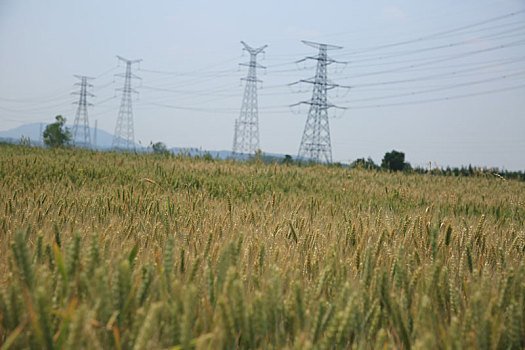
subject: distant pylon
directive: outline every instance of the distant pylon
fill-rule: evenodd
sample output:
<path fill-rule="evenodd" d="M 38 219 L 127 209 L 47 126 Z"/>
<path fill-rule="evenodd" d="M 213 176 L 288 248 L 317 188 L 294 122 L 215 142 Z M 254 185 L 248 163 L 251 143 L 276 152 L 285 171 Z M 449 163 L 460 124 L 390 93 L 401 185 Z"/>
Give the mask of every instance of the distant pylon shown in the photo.
<path fill-rule="evenodd" d="M 88 92 L 88 89 L 94 85 L 88 83 L 88 80 L 95 79 L 90 77 L 75 75 L 76 78 L 80 79 L 80 82 L 75 84 L 76 86 L 80 86 L 80 91 L 72 94 L 78 94 L 79 98 L 78 102 L 74 102 L 78 105 L 73 126 L 73 144 L 80 147 L 91 148 L 91 142 L 87 107 L 93 105 L 87 102 L 87 97 L 94 97 L 92 93 Z"/>
<path fill-rule="evenodd" d="M 248 51 L 250 55 L 250 62 L 241 64 L 249 67 L 247 77 L 242 79 L 246 82 L 239 118 L 235 120 L 235 125 L 233 145 L 233 155 L 254 154 L 260 148 L 259 143 L 258 112 L 257 87 L 258 80 L 256 76 L 256 68 L 266 68 L 256 62 L 256 57 L 259 53 L 263 52 L 267 45 L 255 49 L 246 44 L 245 42 L 241 41 L 242 45 L 244 46 L 244 50 Z"/>
<path fill-rule="evenodd" d="M 328 109 L 336 106 L 327 102 L 327 90 L 340 86 L 336 84 L 329 83 L 327 75 L 327 66 L 335 61 L 327 56 L 327 50 L 334 49 L 340 49 L 342 47 L 307 41 L 301 41 L 307 45 L 319 49 L 319 55 L 312 57 L 308 57 L 302 60 L 311 59 L 317 60 L 317 68 L 315 77 L 310 79 L 298 81 L 301 82 L 313 84 L 313 92 L 311 100 L 307 101 L 303 101 L 296 104 L 307 104 L 310 106 L 304 131 L 298 153 L 298 158 L 311 160 L 315 162 L 321 162 L 332 163 L 332 155 L 329 122 Z"/>
<path fill-rule="evenodd" d="M 94 128 L 93 143 L 93 149 L 97 150 L 97 128 L 98 120 L 95 120 Z"/>
<path fill-rule="evenodd" d="M 235 156 L 235 150 L 237 147 L 238 123 L 238 119 L 235 119 L 234 124 L 234 129 L 233 146 L 233 150 Z"/>
<path fill-rule="evenodd" d="M 142 61 L 141 59 L 135 60 L 129 60 L 117 55 L 118 59 L 126 63 L 126 72 L 123 74 L 116 74 L 116 76 L 124 77 L 124 87 L 117 90 L 122 91 L 122 97 L 112 144 L 112 149 L 129 150 L 134 150 L 135 148 L 133 119 L 132 104 L 132 93 L 137 93 L 137 91 L 131 88 L 131 79 L 136 78 L 141 79 L 137 76 L 131 73 L 131 68 L 132 64 Z"/>

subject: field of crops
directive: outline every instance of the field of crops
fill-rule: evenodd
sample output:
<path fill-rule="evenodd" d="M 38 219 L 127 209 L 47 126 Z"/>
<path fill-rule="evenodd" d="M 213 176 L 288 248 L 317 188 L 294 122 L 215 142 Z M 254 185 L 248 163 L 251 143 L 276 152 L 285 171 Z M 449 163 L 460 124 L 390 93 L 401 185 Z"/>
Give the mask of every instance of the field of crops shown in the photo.
<path fill-rule="evenodd" d="M 138 154 L 99 153 L 75 150 L 48 150 L 2 145 L 0 149 L 0 349 L 191 349 L 380 349 L 391 348 L 436 349 L 517 349 L 525 347 L 525 183 L 487 175 L 473 179 L 384 172 L 321 166 L 303 167 L 252 162 L 245 163 Z"/>

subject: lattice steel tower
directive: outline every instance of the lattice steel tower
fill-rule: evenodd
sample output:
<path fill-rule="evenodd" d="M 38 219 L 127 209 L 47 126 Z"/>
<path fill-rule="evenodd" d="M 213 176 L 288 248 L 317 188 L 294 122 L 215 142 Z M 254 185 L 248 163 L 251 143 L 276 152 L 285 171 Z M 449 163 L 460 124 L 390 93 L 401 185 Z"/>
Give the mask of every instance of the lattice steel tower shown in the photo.
<path fill-rule="evenodd" d="M 131 73 L 132 64 L 141 62 L 141 59 L 135 60 L 129 60 L 117 55 L 118 59 L 126 63 L 126 72 L 123 74 L 116 74 L 116 76 L 124 77 L 124 87 L 117 90 L 122 91 L 122 96 L 112 145 L 112 149 L 129 150 L 135 149 L 134 132 L 132 106 L 132 93 L 136 93 L 138 92 L 131 87 L 131 79 L 134 78 L 141 79 L 137 76 Z"/>
<path fill-rule="evenodd" d="M 73 135 L 73 143 L 77 146 L 88 148 L 91 148 L 91 142 L 87 107 L 93 105 L 87 102 L 87 97 L 93 97 L 94 95 L 87 90 L 94 85 L 88 83 L 88 80 L 95 79 L 90 77 L 75 75 L 76 78 L 80 79 L 80 82 L 75 84 L 76 86 L 80 86 L 80 91 L 72 94 L 78 94 L 79 98 L 78 102 L 74 102 L 78 105 L 76 112 L 72 133 Z"/>
<path fill-rule="evenodd" d="M 256 68 L 266 68 L 256 62 L 256 57 L 259 53 L 263 52 L 267 45 L 255 49 L 246 44 L 245 42 L 241 41 L 244 50 L 248 51 L 250 55 L 250 62 L 241 64 L 249 67 L 247 77 L 242 79 L 246 82 L 239 118 L 235 121 L 235 125 L 233 145 L 233 155 L 250 154 L 254 154 L 259 148 L 258 110 L 257 89 L 257 83 L 261 81 L 256 78 Z"/>
<path fill-rule="evenodd" d="M 302 101 L 297 104 L 307 104 L 310 106 L 304 131 L 298 153 L 298 158 L 311 160 L 317 162 L 323 162 L 332 163 L 332 156 L 329 123 L 328 109 L 336 106 L 327 102 L 327 90 L 340 86 L 335 84 L 329 83 L 327 75 L 327 69 L 328 65 L 337 61 L 328 57 L 327 51 L 333 49 L 339 49 L 342 47 L 307 41 L 301 41 L 307 45 L 319 49 L 319 55 L 305 58 L 302 61 L 309 59 L 317 60 L 317 68 L 315 77 L 307 80 L 299 80 L 301 82 L 313 84 L 313 93 L 310 101 Z"/>

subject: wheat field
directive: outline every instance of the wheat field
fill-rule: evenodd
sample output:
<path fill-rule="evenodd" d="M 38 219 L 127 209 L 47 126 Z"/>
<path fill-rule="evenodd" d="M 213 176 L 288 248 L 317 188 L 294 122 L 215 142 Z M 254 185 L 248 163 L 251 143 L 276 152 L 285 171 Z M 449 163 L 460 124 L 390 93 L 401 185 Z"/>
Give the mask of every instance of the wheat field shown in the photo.
<path fill-rule="evenodd" d="M 525 346 L 525 183 L 507 180 L 487 174 L 472 178 L 393 173 L 322 166 L 299 167 L 250 161 L 246 163 L 145 154 L 101 153 L 71 149 L 53 150 L 1 145 L 0 152 L 0 349 L 464 349 L 519 349 Z"/>

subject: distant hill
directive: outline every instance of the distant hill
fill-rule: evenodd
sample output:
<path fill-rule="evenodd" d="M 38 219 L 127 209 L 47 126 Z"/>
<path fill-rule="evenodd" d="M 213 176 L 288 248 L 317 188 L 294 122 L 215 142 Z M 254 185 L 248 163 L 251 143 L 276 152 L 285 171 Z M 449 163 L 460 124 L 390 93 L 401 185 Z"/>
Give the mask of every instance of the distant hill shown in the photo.
<path fill-rule="evenodd" d="M 194 148 L 186 148 L 174 147 L 169 149 L 172 153 L 177 154 L 182 153 L 187 154 L 191 156 L 204 156 L 207 154 L 216 159 L 227 159 L 233 157 L 232 151 L 224 150 L 205 150 Z M 286 157 L 284 154 L 272 153 L 267 153 L 263 152 L 261 156 L 267 161 L 280 160 Z M 248 160 L 253 156 L 247 155 L 238 155 L 235 157 L 239 160 Z"/>
<path fill-rule="evenodd" d="M 34 123 L 30 124 L 25 124 L 16 128 L 10 129 L 11 130 L 0 131 L 0 140 L 18 143 L 22 137 L 29 138 L 32 144 L 38 145 L 42 144 L 41 133 L 49 123 Z M 96 148 L 100 150 L 106 150 L 112 148 L 113 135 L 101 129 L 97 129 L 96 139 Z M 90 128 L 90 134 L 93 139 L 95 132 L 95 128 Z M 136 144 L 136 149 L 142 149 L 142 146 Z M 66 126 L 71 130 L 72 130 L 71 124 Z"/>
<path fill-rule="evenodd" d="M 49 123 L 30 123 L 8 130 L 0 131 L 0 141 L 3 141 L 13 143 L 19 143 L 23 137 L 30 140 L 31 144 L 40 146 L 43 145 L 40 137 L 41 133 Z M 209 153 L 213 158 L 220 159 L 232 158 L 232 152 L 227 150 L 204 150 L 197 148 L 172 147 L 168 149 L 175 154 L 183 153 L 192 156 L 203 156 Z M 114 135 L 100 129 L 97 129 L 97 141 L 96 148 L 99 150 L 107 150 L 111 149 Z M 270 158 L 281 159 L 286 155 L 273 153 L 263 153 L 263 155 L 266 159 Z M 136 150 L 150 151 L 151 149 L 138 144 L 136 144 Z M 92 138 L 96 129 L 90 128 L 90 134 Z M 68 129 L 72 130 L 72 125 L 67 125 Z M 243 159 L 248 159 L 250 156 L 242 156 Z"/>
<path fill-rule="evenodd" d="M 19 140 L 23 137 L 28 138 L 33 142 L 38 142 L 40 139 L 40 130 L 44 130 L 44 129 L 47 124 L 34 123 L 32 124 L 26 124 L 10 130 L 0 131 L 0 138 L 15 140 Z"/>

